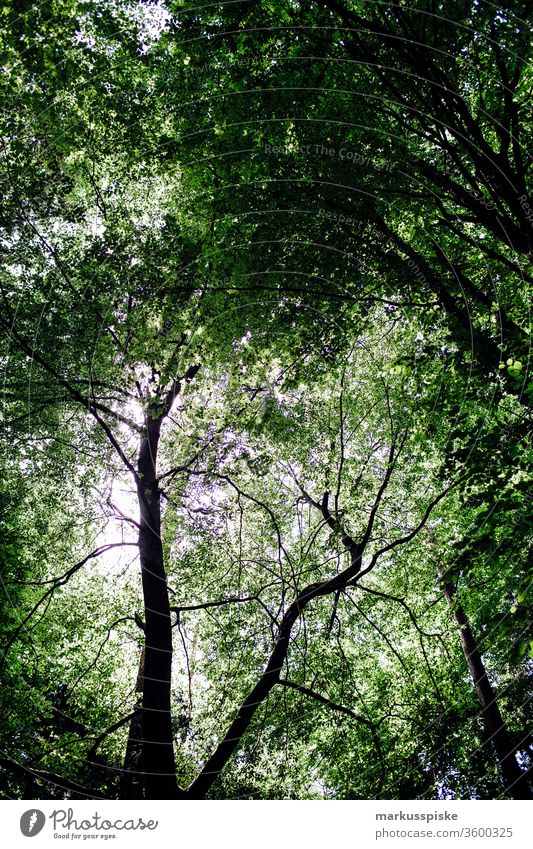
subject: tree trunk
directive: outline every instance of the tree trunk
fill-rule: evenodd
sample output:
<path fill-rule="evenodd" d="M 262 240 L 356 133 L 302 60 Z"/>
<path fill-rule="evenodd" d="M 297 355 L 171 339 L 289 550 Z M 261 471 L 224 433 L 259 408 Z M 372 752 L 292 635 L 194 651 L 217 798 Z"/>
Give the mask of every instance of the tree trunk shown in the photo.
<path fill-rule="evenodd" d="M 151 799 L 172 799 L 177 797 L 177 784 L 171 718 L 171 691 L 172 635 L 169 597 L 163 558 L 161 535 L 161 506 L 156 466 L 160 432 L 163 416 L 153 419 L 148 411 L 145 418 L 145 431 L 141 441 L 137 463 L 138 479 L 137 487 L 140 510 L 139 548 L 145 611 L 145 650 L 142 713 L 143 766 L 145 797 Z"/>
<path fill-rule="evenodd" d="M 273 687 L 278 683 L 282 667 L 288 652 L 291 630 L 299 614 L 307 604 L 300 595 L 289 607 L 283 618 L 274 649 L 258 682 L 241 705 L 236 716 L 225 735 L 205 764 L 201 772 L 190 786 L 187 792 L 188 798 L 197 799 L 204 799 L 235 750 L 239 746 L 244 735 L 248 728 L 257 709 L 266 699 Z"/>
<path fill-rule="evenodd" d="M 444 593 L 449 605 L 453 611 L 459 630 L 462 647 L 477 696 L 482 708 L 482 714 L 488 742 L 493 744 L 507 793 L 514 799 L 531 799 L 531 792 L 528 785 L 527 774 L 521 770 L 516 760 L 514 747 L 496 701 L 496 695 L 488 678 L 486 670 L 467 616 L 460 604 L 454 601 L 455 587 L 450 583 L 443 580 Z"/>

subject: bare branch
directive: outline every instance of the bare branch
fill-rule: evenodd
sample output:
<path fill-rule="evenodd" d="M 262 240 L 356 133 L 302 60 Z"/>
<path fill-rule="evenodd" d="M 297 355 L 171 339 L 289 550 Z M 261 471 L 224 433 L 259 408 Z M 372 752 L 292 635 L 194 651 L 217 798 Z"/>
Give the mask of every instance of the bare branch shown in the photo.
<path fill-rule="evenodd" d="M 111 549 L 125 545 L 137 545 L 137 543 L 110 543 L 96 549 L 74 565 L 62 575 L 49 581 L 39 582 L 26 582 L 29 584 L 36 584 L 41 585 L 50 583 L 52 585 L 39 599 L 17 627 L 8 642 L 3 655 L 0 661 L 0 666 L 3 664 L 10 649 L 26 625 L 43 603 L 51 601 L 51 597 L 57 588 L 67 583 L 70 578 L 90 560 L 97 557 Z"/>
<path fill-rule="evenodd" d="M 415 528 L 406 535 L 395 540 L 383 547 L 373 555 L 371 562 L 361 573 L 359 577 L 363 577 L 363 575 L 368 573 L 375 565 L 380 556 L 396 547 L 407 543 L 414 539 L 427 522 L 433 510 L 442 499 L 447 495 L 463 481 L 467 479 L 468 475 L 466 473 L 459 477 L 441 492 L 430 502 L 421 520 Z"/>
<path fill-rule="evenodd" d="M 408 434 L 407 429 L 400 440 L 398 448 L 396 451 L 396 445 L 394 440 L 392 440 L 389 455 L 387 467 L 383 480 L 375 498 L 374 503 L 371 509 L 367 526 L 362 538 L 361 545 L 362 549 L 365 548 L 371 536 L 376 516 L 384 494 L 391 477 L 399 455 L 406 441 Z"/>
<path fill-rule="evenodd" d="M 257 595 L 240 598 L 232 598 L 202 603 L 194 605 L 172 606 L 171 605 L 170 610 L 178 614 L 184 611 L 204 610 L 205 609 L 215 607 L 219 607 L 230 604 L 241 603 L 245 603 L 251 601 L 260 601 Z"/>
<path fill-rule="evenodd" d="M 357 587 L 362 590 L 378 597 L 399 603 L 407 612 L 417 631 L 423 636 L 429 638 L 442 637 L 441 633 L 430 633 L 426 632 L 419 626 L 415 617 L 411 609 L 407 604 L 404 599 L 364 586 L 361 582 L 357 582 Z"/>
<path fill-rule="evenodd" d="M 133 718 L 141 713 L 141 708 L 138 708 L 113 724 L 99 734 L 95 740 L 85 759 L 87 762 L 91 762 L 96 755 L 98 749 L 104 739 L 128 723 Z"/>
<path fill-rule="evenodd" d="M 299 692 L 317 701 L 330 709 L 343 713 L 363 724 L 370 730 L 380 763 L 380 777 L 378 789 L 376 793 L 377 798 L 381 792 L 383 786 L 385 775 L 385 759 L 377 731 L 377 725 L 370 720 L 358 714 L 351 709 L 335 702 L 321 695 L 314 690 L 285 679 L 279 679 L 278 684 Z"/>

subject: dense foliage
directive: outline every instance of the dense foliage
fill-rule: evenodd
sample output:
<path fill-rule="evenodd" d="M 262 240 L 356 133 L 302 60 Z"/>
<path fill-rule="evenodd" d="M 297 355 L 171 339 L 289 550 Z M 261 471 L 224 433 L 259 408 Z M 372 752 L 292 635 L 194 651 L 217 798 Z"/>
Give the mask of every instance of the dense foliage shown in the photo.
<path fill-rule="evenodd" d="M 330 0 L 244 0 L 206 5 L 160 0 L 6 0 L 0 10 L 3 68 L 0 329 L 2 344 L 0 787 L 4 798 L 104 798 L 359 799 L 529 798 L 532 761 L 531 714 L 531 408 L 533 397 L 529 358 L 533 202 L 529 193 L 532 83 L 526 3 Z"/>

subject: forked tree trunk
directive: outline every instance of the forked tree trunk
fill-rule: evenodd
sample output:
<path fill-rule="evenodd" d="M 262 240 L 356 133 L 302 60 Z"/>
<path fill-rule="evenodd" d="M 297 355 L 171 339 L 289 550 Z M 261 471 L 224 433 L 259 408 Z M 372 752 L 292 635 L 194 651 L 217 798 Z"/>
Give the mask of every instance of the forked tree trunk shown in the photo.
<path fill-rule="evenodd" d="M 488 744 L 494 748 L 507 793 L 514 799 L 532 799 L 526 773 L 520 769 L 516 759 L 514 747 L 498 706 L 495 692 L 488 678 L 486 670 L 467 616 L 462 607 L 454 598 L 456 591 L 454 585 L 443 579 L 444 594 L 453 613 L 458 626 L 463 651 L 477 696 L 482 708 L 482 714 Z"/>
<path fill-rule="evenodd" d="M 145 649 L 142 714 L 143 762 L 145 797 L 151 799 L 172 799 L 177 797 L 177 784 L 171 718 L 172 631 L 169 598 L 163 555 L 161 536 L 161 503 L 156 468 L 158 447 L 163 416 L 153 419 L 148 411 L 145 418 L 145 431 L 141 440 L 137 464 L 138 480 L 137 490 L 140 509 L 140 526 L 138 539 L 145 613 Z"/>

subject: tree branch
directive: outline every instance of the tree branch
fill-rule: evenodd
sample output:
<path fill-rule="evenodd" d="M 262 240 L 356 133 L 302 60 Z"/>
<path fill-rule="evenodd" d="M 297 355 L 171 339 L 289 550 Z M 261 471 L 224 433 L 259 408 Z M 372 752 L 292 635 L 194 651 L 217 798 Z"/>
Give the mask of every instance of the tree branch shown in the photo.
<path fill-rule="evenodd" d="M 9 651 L 27 623 L 43 603 L 52 596 L 56 589 L 60 586 L 66 584 L 71 577 L 90 560 L 97 557 L 111 549 L 125 545 L 137 545 L 137 543 L 111 543 L 96 549 L 80 561 L 74 565 L 61 576 L 44 582 L 25 582 L 29 584 L 36 584 L 41 585 L 51 583 L 52 585 L 39 599 L 17 627 L 8 642 L 0 661 L 0 667 L 2 666 Z"/>
<path fill-rule="evenodd" d="M 279 679 L 278 684 L 299 692 L 315 700 L 329 708 L 345 714 L 366 726 L 370 731 L 380 762 L 380 776 L 378 789 L 375 795 L 379 797 L 382 789 L 385 777 L 385 759 L 377 731 L 377 726 L 370 720 L 358 714 L 351 709 L 335 702 L 321 695 L 314 690 L 285 679 Z"/>
<path fill-rule="evenodd" d="M 96 754 L 97 750 L 105 738 L 121 728 L 129 722 L 133 718 L 141 713 L 141 708 L 138 708 L 113 724 L 99 734 L 86 756 L 85 760 L 90 763 Z"/>
<path fill-rule="evenodd" d="M 415 617 L 411 609 L 403 599 L 365 586 L 358 581 L 357 587 L 366 592 L 381 598 L 394 601 L 400 604 L 407 612 L 416 629 L 419 633 L 421 635 L 428 638 L 441 637 L 441 633 L 430 633 L 426 632 L 419 626 Z"/>

